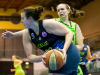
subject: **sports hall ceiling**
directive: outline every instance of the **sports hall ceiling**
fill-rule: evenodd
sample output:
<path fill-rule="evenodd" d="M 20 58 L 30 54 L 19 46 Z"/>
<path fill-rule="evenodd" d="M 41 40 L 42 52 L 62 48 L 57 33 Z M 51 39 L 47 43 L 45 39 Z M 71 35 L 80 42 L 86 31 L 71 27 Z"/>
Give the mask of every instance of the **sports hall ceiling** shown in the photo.
<path fill-rule="evenodd" d="M 52 6 L 54 10 L 56 10 L 56 6 L 60 3 L 66 3 L 70 5 L 70 6 L 75 8 L 78 9 L 79 9 L 83 6 L 87 4 L 92 1 L 95 1 L 93 0 L 0 0 L 0 8 L 1 8 L 5 9 L 3 10 L 6 11 L 11 8 L 16 9 L 16 11 L 19 11 L 21 9 L 31 5 L 40 5 L 46 7 L 47 10 L 51 10 L 51 8 Z"/>

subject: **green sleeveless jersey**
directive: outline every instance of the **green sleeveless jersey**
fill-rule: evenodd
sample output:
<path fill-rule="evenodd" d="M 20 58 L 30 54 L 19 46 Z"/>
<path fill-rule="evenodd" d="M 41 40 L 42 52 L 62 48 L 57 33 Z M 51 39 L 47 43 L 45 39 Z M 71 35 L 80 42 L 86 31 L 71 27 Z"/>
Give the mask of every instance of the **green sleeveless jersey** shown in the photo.
<path fill-rule="evenodd" d="M 71 27 L 66 24 L 63 23 L 60 18 L 56 18 L 56 22 L 57 21 L 61 23 L 67 27 L 67 28 L 71 30 L 73 34 L 73 38 L 72 43 L 75 44 L 76 44 L 76 23 L 72 21 L 70 21 L 70 23 Z M 81 69 L 79 65 L 78 64 L 77 75 L 83 75 L 82 69 Z"/>
<path fill-rule="evenodd" d="M 16 70 L 14 75 L 25 75 L 24 71 L 21 66 L 22 65 L 20 65 L 16 67 Z M 14 66 L 18 64 L 19 63 L 14 62 Z"/>
<path fill-rule="evenodd" d="M 22 69 L 21 65 L 20 65 L 16 67 L 16 71 L 18 69 Z M 14 66 L 18 64 L 19 63 L 14 62 Z"/>
<path fill-rule="evenodd" d="M 67 28 L 71 30 L 73 34 L 73 38 L 72 43 L 75 44 L 76 44 L 76 23 L 71 21 L 70 20 L 71 26 L 71 27 L 66 24 L 63 23 L 60 18 L 56 18 L 56 22 L 57 21 L 61 23 L 67 27 Z"/>

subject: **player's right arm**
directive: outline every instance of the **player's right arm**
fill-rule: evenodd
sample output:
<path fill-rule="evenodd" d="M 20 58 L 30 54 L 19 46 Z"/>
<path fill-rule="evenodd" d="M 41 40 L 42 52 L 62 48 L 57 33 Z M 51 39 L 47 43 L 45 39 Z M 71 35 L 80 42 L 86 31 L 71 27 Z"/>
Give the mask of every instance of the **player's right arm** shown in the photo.
<path fill-rule="evenodd" d="M 23 35 L 23 33 L 26 29 L 16 32 L 7 31 L 7 29 L 5 33 L 4 31 L 1 36 L 3 38 L 11 38 L 18 37 Z"/>
<path fill-rule="evenodd" d="M 11 69 L 11 73 L 12 72 L 16 71 L 16 69 Z"/>
<path fill-rule="evenodd" d="M 23 34 L 23 43 L 24 49 L 28 59 L 31 61 L 29 62 L 41 62 L 44 57 L 45 59 L 44 55 L 40 55 L 40 56 L 35 55 L 31 52 L 33 52 L 33 45 L 30 39 L 30 35 L 28 29 L 26 29 Z"/>

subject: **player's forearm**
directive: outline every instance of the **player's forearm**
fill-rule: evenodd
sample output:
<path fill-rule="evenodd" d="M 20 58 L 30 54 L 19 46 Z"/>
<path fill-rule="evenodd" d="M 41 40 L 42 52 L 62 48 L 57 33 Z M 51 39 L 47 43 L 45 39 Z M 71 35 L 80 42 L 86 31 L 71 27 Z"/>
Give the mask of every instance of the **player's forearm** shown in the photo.
<path fill-rule="evenodd" d="M 96 57 L 91 56 L 87 59 L 90 61 L 94 59 Z"/>
<path fill-rule="evenodd" d="M 12 71 L 16 71 L 16 69 L 11 69 Z"/>
<path fill-rule="evenodd" d="M 65 40 L 64 48 L 62 49 L 66 50 L 66 53 L 71 43 L 73 36 L 72 32 L 71 32 L 67 34 L 66 33 Z"/>
<path fill-rule="evenodd" d="M 22 61 L 21 61 L 17 64 L 18 67 L 21 63 L 22 65 Z"/>
<path fill-rule="evenodd" d="M 30 62 L 34 63 L 32 62 L 41 62 L 42 60 L 42 55 L 38 56 L 31 54 L 28 58 L 30 61 Z"/>
<path fill-rule="evenodd" d="M 25 31 L 25 29 L 17 32 L 15 32 L 13 33 L 13 37 L 17 37 L 22 36 L 24 31 Z"/>

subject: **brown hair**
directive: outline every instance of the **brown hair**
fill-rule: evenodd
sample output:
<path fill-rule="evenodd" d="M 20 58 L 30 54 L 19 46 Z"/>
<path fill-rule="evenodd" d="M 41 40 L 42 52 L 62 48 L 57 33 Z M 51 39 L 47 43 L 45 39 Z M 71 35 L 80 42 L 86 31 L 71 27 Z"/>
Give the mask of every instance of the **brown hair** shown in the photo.
<path fill-rule="evenodd" d="M 69 16 L 69 20 L 72 20 L 76 18 L 81 17 L 85 15 L 85 12 L 83 11 L 77 10 L 73 8 L 70 8 L 70 6 L 68 4 L 62 3 L 61 4 L 65 5 L 67 10 L 70 10 Z"/>
<path fill-rule="evenodd" d="M 12 55 L 16 57 L 16 59 L 22 59 L 18 56 L 16 55 Z"/>
<path fill-rule="evenodd" d="M 33 19 L 37 21 L 40 17 L 40 16 L 43 11 L 43 7 L 39 6 L 41 7 L 32 8 L 34 7 L 27 7 L 21 11 L 26 13 L 25 14 L 27 18 L 27 19 L 31 16 Z"/>

